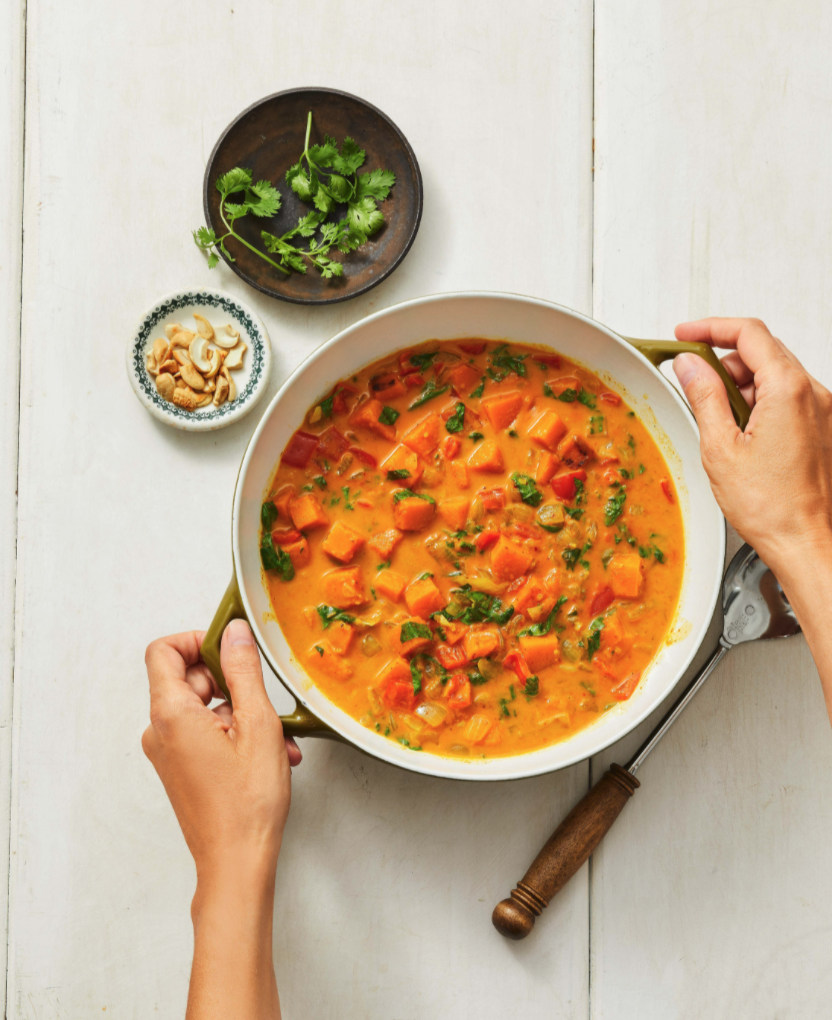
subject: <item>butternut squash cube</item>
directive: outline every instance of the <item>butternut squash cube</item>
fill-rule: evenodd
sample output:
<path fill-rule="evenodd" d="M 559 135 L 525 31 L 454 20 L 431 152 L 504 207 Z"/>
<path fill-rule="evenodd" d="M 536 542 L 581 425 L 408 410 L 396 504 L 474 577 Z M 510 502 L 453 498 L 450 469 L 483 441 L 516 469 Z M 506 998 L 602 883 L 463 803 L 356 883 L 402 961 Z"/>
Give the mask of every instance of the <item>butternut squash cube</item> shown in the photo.
<path fill-rule="evenodd" d="M 463 640 L 463 649 L 469 661 L 473 661 L 491 655 L 499 646 L 499 635 L 496 626 L 487 626 L 476 629 L 469 629 Z"/>
<path fill-rule="evenodd" d="M 461 489 L 467 489 L 469 485 L 468 472 L 467 467 L 462 463 L 457 461 L 453 461 L 447 464 L 449 470 L 450 476 L 455 487 Z"/>
<path fill-rule="evenodd" d="M 472 470 L 491 473 L 498 473 L 504 470 L 504 462 L 502 452 L 496 442 L 492 440 L 485 440 L 479 444 L 469 459 L 468 465 Z"/>
<path fill-rule="evenodd" d="M 432 644 L 433 637 L 425 620 L 415 617 L 396 624 L 393 628 L 386 628 L 389 632 L 389 642 L 391 650 L 396 654 L 402 656 L 407 656 L 423 650 Z M 406 635 L 415 630 L 419 632 L 414 636 L 408 637 L 403 641 L 402 636 L 403 629 Z"/>
<path fill-rule="evenodd" d="M 353 668 L 350 662 L 335 652 L 328 639 L 322 637 L 309 651 L 308 656 L 311 661 L 317 663 L 326 675 L 342 682 L 347 680 L 353 675 Z"/>
<path fill-rule="evenodd" d="M 634 553 L 629 554 L 616 553 L 610 560 L 608 568 L 608 582 L 615 596 L 620 598 L 631 599 L 637 598 L 640 592 L 643 578 L 640 556 Z"/>
<path fill-rule="evenodd" d="M 439 515 L 448 525 L 452 530 L 456 531 L 464 529 L 467 521 L 470 501 L 464 497 L 456 497 L 440 501 L 437 508 Z"/>
<path fill-rule="evenodd" d="M 396 442 L 396 429 L 394 425 L 388 425 L 378 420 L 382 413 L 384 406 L 380 400 L 371 398 L 355 408 L 349 418 L 349 423 L 355 427 L 364 428 L 377 434 L 391 442 Z"/>
<path fill-rule="evenodd" d="M 302 538 L 297 541 L 283 546 L 283 551 L 288 554 L 296 570 L 305 566 L 310 562 L 311 557 L 308 539 Z"/>
<path fill-rule="evenodd" d="M 567 432 L 567 426 L 556 412 L 548 409 L 531 425 L 528 434 L 531 440 L 552 453 L 556 450 L 559 442 Z"/>
<path fill-rule="evenodd" d="M 289 500 L 289 512 L 296 528 L 301 531 L 309 530 L 329 524 L 327 515 L 317 496 L 311 493 L 307 493 Z"/>
<path fill-rule="evenodd" d="M 365 543 L 366 539 L 357 531 L 339 518 L 332 526 L 322 544 L 322 549 L 329 555 L 343 563 L 349 563 L 358 551 Z"/>
<path fill-rule="evenodd" d="M 416 531 L 421 530 L 431 524 L 434 518 L 435 504 L 417 496 L 401 498 L 394 506 L 394 520 L 397 528 L 403 531 Z"/>
<path fill-rule="evenodd" d="M 411 488 L 418 483 L 424 471 L 424 467 L 416 453 L 404 445 L 396 447 L 390 455 L 381 465 L 382 478 L 386 478 L 389 471 L 407 471 L 407 475 L 400 478 L 402 485 Z"/>
<path fill-rule="evenodd" d="M 502 535 L 493 548 L 491 555 L 491 569 L 493 578 L 497 583 L 501 583 L 513 581 L 527 573 L 532 565 L 533 557 L 530 552 L 503 536 Z"/>
<path fill-rule="evenodd" d="M 386 686 L 390 681 L 400 680 L 411 681 L 412 677 L 409 664 L 404 658 L 398 657 L 391 660 L 381 669 L 376 682 L 376 686 L 382 688 Z"/>
<path fill-rule="evenodd" d="M 327 631 L 327 639 L 333 650 L 336 654 L 343 655 L 347 653 L 354 635 L 354 628 L 350 625 L 341 620 L 337 620 L 331 623 Z"/>
<path fill-rule="evenodd" d="M 324 575 L 323 582 L 324 596 L 326 603 L 335 607 L 344 609 L 364 604 L 367 600 L 364 588 L 362 573 L 358 566 L 346 569 L 333 571 Z"/>
<path fill-rule="evenodd" d="M 415 425 L 402 439 L 403 444 L 425 459 L 429 458 L 430 454 L 436 449 L 440 442 L 443 423 L 439 415 L 435 413 L 431 413 Z"/>
<path fill-rule="evenodd" d="M 480 382 L 480 372 L 472 366 L 464 362 L 455 365 L 448 371 L 447 376 L 454 388 L 458 396 L 463 397 L 468 395 Z"/>
<path fill-rule="evenodd" d="M 433 613 L 443 608 L 446 604 L 446 600 L 431 578 L 424 578 L 413 581 L 408 587 L 405 593 L 405 600 L 411 615 L 427 618 Z"/>
<path fill-rule="evenodd" d="M 560 657 L 559 644 L 555 633 L 539 637 L 528 636 L 519 638 L 520 649 L 529 667 L 534 674 L 556 663 Z"/>
<path fill-rule="evenodd" d="M 403 537 L 402 532 L 396 528 L 391 528 L 374 536 L 368 543 L 368 547 L 378 554 L 384 561 L 390 561 L 393 552 Z"/>
<path fill-rule="evenodd" d="M 396 602 L 400 599 L 403 592 L 407 584 L 407 579 L 395 571 L 389 570 L 384 570 L 379 573 L 375 581 L 374 586 L 376 592 L 391 601 Z"/>
<path fill-rule="evenodd" d="M 523 406 L 523 395 L 516 390 L 485 398 L 481 401 L 483 409 L 493 427 L 497 430 L 508 429 L 515 420 Z"/>

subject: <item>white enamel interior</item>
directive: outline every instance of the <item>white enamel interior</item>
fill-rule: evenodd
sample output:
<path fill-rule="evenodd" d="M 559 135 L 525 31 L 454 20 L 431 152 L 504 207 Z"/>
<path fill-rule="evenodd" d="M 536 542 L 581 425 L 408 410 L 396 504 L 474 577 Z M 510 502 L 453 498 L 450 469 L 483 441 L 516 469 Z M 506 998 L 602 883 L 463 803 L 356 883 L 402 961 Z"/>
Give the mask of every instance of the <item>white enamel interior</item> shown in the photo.
<path fill-rule="evenodd" d="M 501 780 L 523 778 L 559 769 L 589 757 L 623 737 L 669 695 L 691 661 L 706 632 L 719 592 L 725 552 L 725 525 L 701 465 L 698 432 L 692 416 L 675 389 L 631 345 L 595 321 L 553 303 L 516 295 L 472 292 L 420 298 L 371 315 L 333 337 L 298 367 L 271 401 L 245 453 L 235 495 L 232 526 L 234 562 L 243 600 L 259 644 L 274 670 L 305 706 L 356 746 L 390 763 L 426 774 L 458 779 Z M 259 512 L 263 496 L 280 453 L 313 402 L 339 380 L 388 353 L 431 339 L 451 339 L 471 336 L 545 345 L 580 362 L 609 381 L 627 398 L 662 448 L 679 492 L 684 521 L 687 554 L 683 589 L 671 640 L 665 643 L 634 696 L 573 737 L 535 752 L 505 758 L 460 760 L 410 750 L 363 727 L 325 697 L 294 658 L 278 624 L 274 621 L 262 579 L 259 557 Z M 285 597 L 292 599 L 292 584 L 285 586 Z M 388 657 L 378 656 L 380 668 Z"/>

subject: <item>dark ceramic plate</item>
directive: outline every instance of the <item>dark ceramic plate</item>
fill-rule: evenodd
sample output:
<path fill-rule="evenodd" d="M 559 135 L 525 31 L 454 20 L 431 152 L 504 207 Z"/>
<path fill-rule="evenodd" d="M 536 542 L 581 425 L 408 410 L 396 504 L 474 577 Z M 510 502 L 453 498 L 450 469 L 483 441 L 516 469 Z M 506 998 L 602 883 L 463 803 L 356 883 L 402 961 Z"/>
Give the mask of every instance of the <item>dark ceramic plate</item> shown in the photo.
<path fill-rule="evenodd" d="M 347 300 L 375 287 L 401 263 L 415 239 L 422 213 L 423 195 L 422 180 L 416 156 L 398 127 L 378 109 L 351 94 L 324 88 L 300 88 L 277 93 L 256 103 L 239 115 L 222 134 L 209 159 L 204 178 L 204 209 L 207 222 L 219 236 L 225 232 L 219 214 L 219 193 L 214 185 L 219 176 L 236 166 L 252 169 L 253 180 L 268 179 L 281 193 L 283 201 L 278 215 L 268 220 L 249 216 L 236 222 L 237 233 L 262 250 L 261 228 L 280 236 L 314 207 L 299 200 L 285 180 L 286 171 L 298 160 L 303 150 L 308 112 L 313 111 L 311 144 L 322 143 L 325 135 L 333 136 L 339 145 L 348 134 L 366 151 L 366 160 L 359 173 L 381 167 L 394 171 L 397 180 L 387 199 L 379 204 L 386 224 L 357 251 L 344 255 L 332 249 L 330 255 L 344 262 L 344 276 L 325 280 L 313 266 L 304 274 L 293 272 L 287 277 L 232 239 L 228 245 L 235 262 L 226 262 L 246 283 L 275 298 L 302 304 L 324 304 Z M 330 218 L 340 216 L 337 206 Z"/>

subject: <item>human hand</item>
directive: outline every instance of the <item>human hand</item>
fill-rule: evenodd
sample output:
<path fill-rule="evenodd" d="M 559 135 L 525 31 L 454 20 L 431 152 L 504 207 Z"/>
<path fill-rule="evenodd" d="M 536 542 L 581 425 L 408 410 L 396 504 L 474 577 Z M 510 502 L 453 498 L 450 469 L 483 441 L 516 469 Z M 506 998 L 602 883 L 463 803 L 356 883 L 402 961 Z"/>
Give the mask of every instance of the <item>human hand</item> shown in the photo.
<path fill-rule="evenodd" d="M 678 341 L 702 341 L 731 351 L 722 362 L 753 410 L 744 434 L 734 422 L 725 388 L 716 372 L 695 354 L 679 354 L 674 361 L 674 369 L 695 414 L 700 429 L 702 461 L 721 509 L 742 538 L 751 544 L 781 579 L 806 557 L 832 545 L 832 394 L 807 373 L 796 357 L 757 319 L 710 318 L 678 325 L 675 332 Z"/>
<path fill-rule="evenodd" d="M 258 652 L 248 623 L 233 620 L 223 635 L 220 658 L 235 708 L 225 702 L 212 710 L 207 707 L 213 698 L 222 696 L 207 666 L 200 659 L 199 650 L 205 633 L 190 632 L 159 639 L 148 646 L 146 657 L 151 699 L 151 723 L 142 737 L 142 747 L 162 780 L 196 865 L 200 885 L 227 871 L 238 876 L 250 870 L 272 881 L 290 803 L 291 789 L 290 765 L 298 765 L 302 757 L 293 740 L 284 741 L 280 721 L 266 694 Z"/>

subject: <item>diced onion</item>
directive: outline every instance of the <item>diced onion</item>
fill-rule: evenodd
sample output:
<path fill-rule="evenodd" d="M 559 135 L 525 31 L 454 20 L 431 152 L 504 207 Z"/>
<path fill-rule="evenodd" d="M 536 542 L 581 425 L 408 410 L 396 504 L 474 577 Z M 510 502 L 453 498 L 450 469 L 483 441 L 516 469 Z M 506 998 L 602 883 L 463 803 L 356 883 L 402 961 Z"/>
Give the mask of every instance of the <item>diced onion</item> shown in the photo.
<path fill-rule="evenodd" d="M 383 707 L 382 702 L 377 692 L 373 687 L 367 688 L 368 701 L 373 712 L 377 714 L 381 712 Z"/>
<path fill-rule="evenodd" d="M 499 675 L 502 670 L 500 666 L 491 660 L 486 658 L 482 658 L 477 661 L 477 669 L 485 678 L 489 680 L 494 678 Z"/>
<path fill-rule="evenodd" d="M 484 514 L 484 504 L 482 498 L 478 495 L 474 497 L 471 503 L 469 515 L 471 520 L 477 523 L 481 520 Z"/>
<path fill-rule="evenodd" d="M 581 651 L 567 639 L 562 642 L 561 647 L 561 652 L 566 659 L 572 662 L 577 662 L 580 658 Z"/>
<path fill-rule="evenodd" d="M 522 503 L 511 506 L 507 508 L 507 513 L 509 517 L 526 522 L 534 518 L 535 512 L 532 507 Z"/>
<path fill-rule="evenodd" d="M 440 704 L 429 701 L 421 704 L 416 708 L 415 713 L 429 725 L 433 727 L 438 727 L 444 722 L 448 715 L 448 710 Z"/>
<path fill-rule="evenodd" d="M 419 733 L 424 728 L 424 724 L 421 719 L 414 715 L 410 714 L 406 714 L 402 716 L 402 720 L 405 725 L 415 733 Z"/>
<path fill-rule="evenodd" d="M 465 739 L 474 744 L 478 743 L 486 737 L 491 728 L 492 724 L 491 720 L 487 717 L 482 715 L 473 715 L 464 730 L 464 735 Z"/>
<path fill-rule="evenodd" d="M 490 595 L 497 595 L 503 593 L 507 587 L 507 583 L 497 583 L 490 577 L 479 575 L 481 576 L 472 576 L 468 578 L 468 582 L 474 590 Z"/>
<path fill-rule="evenodd" d="M 377 654 L 382 650 L 382 646 L 380 644 L 372 634 L 366 634 L 362 641 L 362 651 L 365 656 L 371 657 Z"/>

